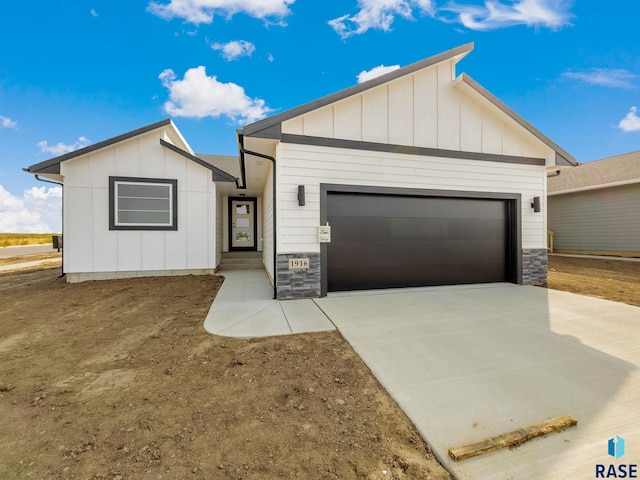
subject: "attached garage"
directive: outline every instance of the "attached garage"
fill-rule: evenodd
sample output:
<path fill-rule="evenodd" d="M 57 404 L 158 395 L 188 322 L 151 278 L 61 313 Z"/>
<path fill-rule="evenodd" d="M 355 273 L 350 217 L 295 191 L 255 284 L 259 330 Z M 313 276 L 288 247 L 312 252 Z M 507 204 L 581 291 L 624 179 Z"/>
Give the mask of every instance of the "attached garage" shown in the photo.
<path fill-rule="evenodd" d="M 362 188 L 336 185 L 323 187 L 324 215 L 332 230 L 332 242 L 326 245 L 322 261 L 326 266 L 326 292 L 367 289 L 517 281 L 517 224 L 518 198 L 510 198 L 506 195 L 468 192 L 416 191 L 401 189 Z"/>
<path fill-rule="evenodd" d="M 547 281 L 546 216 L 545 198 L 547 174 L 561 166 L 577 165 L 574 158 L 463 72 L 456 76 L 456 66 L 474 47 L 469 43 L 248 125 L 238 135 L 241 162 L 250 173 L 268 161 L 269 172 L 264 188 L 262 245 L 264 264 L 274 286 L 274 297 L 281 299 L 324 296 L 332 292 L 368 289 L 501 282 L 540 284 Z M 331 240 L 324 234 L 327 223 L 331 226 Z"/>

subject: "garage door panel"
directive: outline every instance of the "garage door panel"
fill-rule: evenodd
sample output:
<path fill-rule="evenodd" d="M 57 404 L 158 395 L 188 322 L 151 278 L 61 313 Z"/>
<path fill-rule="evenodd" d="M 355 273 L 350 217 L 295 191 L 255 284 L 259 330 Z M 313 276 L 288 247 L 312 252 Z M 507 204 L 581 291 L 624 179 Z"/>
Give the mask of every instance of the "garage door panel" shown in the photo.
<path fill-rule="evenodd" d="M 490 282 L 506 281 L 509 275 L 507 254 L 509 229 L 507 203 L 503 200 L 468 198 L 423 197 L 329 192 L 327 199 L 327 219 L 332 227 L 332 242 L 327 245 L 327 278 L 329 291 Z"/>

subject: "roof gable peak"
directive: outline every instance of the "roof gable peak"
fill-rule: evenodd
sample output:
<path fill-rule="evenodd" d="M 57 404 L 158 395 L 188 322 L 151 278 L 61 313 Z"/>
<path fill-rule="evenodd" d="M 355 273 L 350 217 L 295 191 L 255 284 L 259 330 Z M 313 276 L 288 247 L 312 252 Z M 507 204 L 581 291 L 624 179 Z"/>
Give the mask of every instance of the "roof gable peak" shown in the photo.
<path fill-rule="evenodd" d="M 245 126 L 242 130 L 243 136 L 251 136 L 271 138 L 279 132 L 279 127 L 283 122 L 355 95 L 437 64 L 453 59 L 456 63 L 473 50 L 475 44 L 471 42 L 427 58 L 353 86 L 347 88 L 275 115 Z"/>

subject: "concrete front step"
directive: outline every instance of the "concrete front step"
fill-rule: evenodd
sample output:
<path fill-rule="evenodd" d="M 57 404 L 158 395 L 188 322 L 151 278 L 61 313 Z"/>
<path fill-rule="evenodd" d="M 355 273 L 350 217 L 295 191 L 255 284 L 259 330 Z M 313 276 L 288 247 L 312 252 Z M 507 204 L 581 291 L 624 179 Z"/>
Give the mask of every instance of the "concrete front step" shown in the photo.
<path fill-rule="evenodd" d="M 247 252 L 223 252 L 220 265 L 218 270 L 250 270 L 263 269 L 262 252 L 256 252 L 251 251 Z"/>
<path fill-rule="evenodd" d="M 264 252 L 256 251 L 234 251 L 230 252 L 222 252 L 222 259 L 231 258 L 262 258 Z"/>
<path fill-rule="evenodd" d="M 218 271 L 245 270 L 264 270 L 264 268 L 262 264 L 258 265 L 222 265 L 222 263 L 218 269 Z"/>

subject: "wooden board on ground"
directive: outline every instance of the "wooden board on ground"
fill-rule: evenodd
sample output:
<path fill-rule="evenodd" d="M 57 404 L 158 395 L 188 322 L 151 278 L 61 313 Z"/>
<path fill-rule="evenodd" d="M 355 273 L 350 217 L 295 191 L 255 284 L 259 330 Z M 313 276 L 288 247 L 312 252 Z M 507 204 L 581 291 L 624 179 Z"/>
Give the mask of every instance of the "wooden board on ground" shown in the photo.
<path fill-rule="evenodd" d="M 534 438 L 542 436 L 577 425 L 577 420 L 570 416 L 560 416 L 540 422 L 524 428 L 522 428 L 490 438 L 449 449 L 448 453 L 453 459 L 457 461 L 483 454 L 507 447 L 517 446 Z"/>

